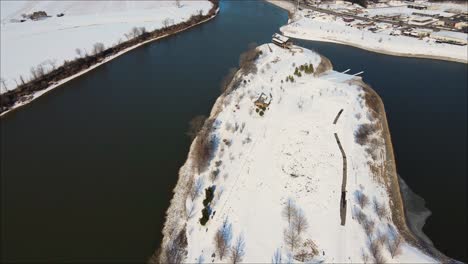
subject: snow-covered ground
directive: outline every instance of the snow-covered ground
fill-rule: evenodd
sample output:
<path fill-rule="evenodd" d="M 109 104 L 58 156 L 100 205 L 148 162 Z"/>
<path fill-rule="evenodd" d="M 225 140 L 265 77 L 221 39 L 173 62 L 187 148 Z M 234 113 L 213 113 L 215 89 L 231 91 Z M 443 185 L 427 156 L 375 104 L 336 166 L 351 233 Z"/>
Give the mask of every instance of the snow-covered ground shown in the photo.
<path fill-rule="evenodd" d="M 168 211 L 163 248 L 183 227 L 187 238 L 187 254 L 185 262 L 192 263 L 196 262 L 217 263 L 230 262 L 229 253 L 221 260 L 215 246 L 215 234 L 227 223 L 226 233 L 232 247 L 241 236 L 245 245 L 242 261 L 246 263 L 271 263 L 275 254 L 281 257 L 283 263 L 300 262 L 292 259 L 302 250 L 311 250 L 301 245 L 308 240 L 316 244 L 318 252 L 310 262 L 341 263 L 360 263 L 367 255 L 369 263 L 374 261 L 369 250 L 369 238 L 356 217 L 360 211 L 365 213 L 367 221 L 375 224 L 370 236 L 374 240 L 378 234 L 388 234 L 395 228 L 390 216 L 378 217 L 371 204 L 374 199 L 390 213 L 389 197 L 378 172 L 372 171 L 371 166 L 380 167 L 384 162 L 386 148 L 379 128 L 374 134 L 374 158 L 369 155 L 365 145 L 356 144 L 355 133 L 361 125 L 376 122 L 363 99 L 364 91 L 359 84 L 359 77 L 331 71 L 318 75 L 301 72 L 301 78 L 294 74 L 296 66 L 312 64 L 317 72 L 322 57 L 309 50 L 296 47 L 294 53 L 271 44 L 259 46 L 262 53 L 256 63 L 257 74 L 237 75 L 241 80 L 239 88 L 218 98 L 210 116 L 215 119 L 212 134 L 216 147 L 208 169 L 199 174 L 194 169 L 194 144 L 187 161 L 180 171 L 180 177 L 174 198 Z M 309 225 L 301 232 L 299 245 L 293 251 L 286 241 L 284 232 L 293 226 L 282 213 L 289 199 L 301 211 Z M 403 241 L 398 255 L 392 258 L 384 243 L 382 247 L 382 257 L 389 262 L 418 263 L 436 261 L 418 249 Z M 333 133 L 338 135 L 347 157 L 347 206 L 346 225 L 340 225 L 340 200 L 343 170 L 343 159 Z M 200 223 L 206 187 L 215 186 L 214 198 L 210 205 L 212 215 L 204 227 Z M 263 92 L 271 102 L 262 117 L 256 110 L 254 102 Z M 194 198 L 184 193 L 191 176 L 199 192 Z M 370 204 L 361 208 L 354 197 L 358 193 L 363 193 L 369 198 Z M 341 108 L 343 112 L 335 125 L 334 120 Z M 293 76 L 295 82 L 286 81 L 287 76 Z"/>
<path fill-rule="evenodd" d="M 290 23 L 280 28 L 282 33 L 290 37 L 311 40 L 339 43 L 353 46 L 372 51 L 394 55 L 414 57 L 422 57 L 433 58 L 456 61 L 468 63 L 468 50 L 466 46 L 462 46 L 440 43 L 436 43 L 436 40 L 428 36 L 421 39 L 402 35 L 400 30 L 394 28 L 391 24 L 383 23 L 378 23 L 373 26 L 365 26 L 361 28 L 356 24 L 363 23 L 357 20 L 350 23 L 344 22 L 342 18 L 331 15 L 311 11 L 304 9 L 296 12 Z M 368 15 L 371 17 L 377 15 L 391 15 L 395 14 L 408 15 L 416 11 L 429 14 L 437 13 L 441 15 L 450 16 L 444 10 L 460 8 L 460 5 L 453 5 L 447 4 L 435 7 L 429 10 L 413 10 L 406 7 L 395 7 L 367 9 L 360 14 L 360 16 Z M 463 39 L 467 40 L 467 34 L 457 33 Z M 373 27 L 378 27 L 377 32 L 371 32 L 369 29 Z M 337 6 L 330 5 L 329 9 L 338 9 Z M 346 7 L 346 4 L 341 7 Z"/>
<path fill-rule="evenodd" d="M 178 23 L 188 20 L 191 15 L 198 14 L 201 10 L 205 15 L 213 5 L 206 0 L 192 1 L 182 1 L 178 7 L 175 0 L 167 1 L 0 1 L 1 7 L 1 76 L 5 81 L 6 87 L 10 90 L 16 88 L 16 82 L 20 83 L 20 76 L 27 80 L 31 77 L 30 68 L 42 64 L 47 68 L 63 64 L 64 60 L 72 60 L 79 56 L 76 52 L 77 48 L 81 49 L 83 56 L 86 52 L 91 53 L 93 44 L 100 42 L 109 47 L 126 40 L 125 34 L 129 33 L 133 27 L 144 27 L 149 31 L 163 27 L 166 18 L 171 23 Z M 22 14 L 30 14 L 36 11 L 45 11 L 50 17 L 38 21 L 28 20 L 21 23 Z M 63 17 L 56 16 L 63 12 Z M 5 92 L 4 86 L 0 92 Z"/>

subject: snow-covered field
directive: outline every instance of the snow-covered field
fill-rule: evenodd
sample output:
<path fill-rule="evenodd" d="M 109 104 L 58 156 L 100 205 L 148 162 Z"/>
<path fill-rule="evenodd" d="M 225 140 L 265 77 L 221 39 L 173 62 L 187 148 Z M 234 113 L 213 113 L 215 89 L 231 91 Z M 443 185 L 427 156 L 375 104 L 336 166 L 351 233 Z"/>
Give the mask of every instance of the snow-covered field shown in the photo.
<path fill-rule="evenodd" d="M 72 60 L 79 56 L 76 52 L 77 48 L 81 49 L 83 56 L 86 52 L 91 53 L 93 44 L 100 42 L 109 47 L 126 40 L 125 34 L 129 33 L 133 27 L 144 27 L 149 31 L 163 27 L 165 19 L 170 19 L 169 23 L 179 23 L 188 19 L 192 14 L 198 14 L 200 9 L 205 15 L 213 5 L 205 0 L 181 1 L 179 8 L 174 0 L 165 1 L 0 1 L 1 5 L 1 76 L 5 81 L 6 88 L 10 90 L 16 88 L 16 82 L 20 83 L 20 76 L 27 80 L 31 77 L 30 69 L 41 64 L 50 69 L 53 65 L 60 66 L 66 60 Z M 36 21 L 30 20 L 20 23 L 21 15 L 32 13 L 36 11 L 45 11 L 50 17 Z M 57 17 L 59 13 L 64 13 L 64 17 Z M 4 86 L 0 92 L 5 92 Z"/>
<path fill-rule="evenodd" d="M 381 23 L 377 23 L 377 27 L 382 28 L 376 32 L 372 32 L 365 28 L 361 29 L 356 26 L 360 21 L 354 21 L 352 24 L 344 22 L 342 18 L 332 16 L 306 10 L 299 10 L 295 14 L 290 24 L 281 27 L 281 32 L 290 37 L 311 40 L 339 43 L 353 46 L 372 51 L 394 55 L 414 57 L 422 57 L 433 58 L 456 61 L 468 63 L 468 50 L 466 46 L 437 43 L 429 37 L 425 37 L 422 39 L 400 35 L 391 35 L 391 33 L 397 31 L 389 24 Z M 389 8 L 370 9 L 366 12 L 371 15 L 386 14 L 404 14 L 408 8 L 396 7 Z M 467 34 L 457 33 L 459 35 L 467 39 Z M 421 11 L 428 13 L 435 12 L 433 9 L 426 11 Z M 447 13 L 441 12 L 437 12 L 443 15 Z"/>
<path fill-rule="evenodd" d="M 282 263 L 299 262 L 297 256 L 302 251 L 311 253 L 310 241 L 314 242 L 319 252 L 306 262 L 354 263 L 374 260 L 370 251 L 370 238 L 375 241 L 380 233 L 387 235 L 392 244 L 392 229 L 396 230 L 390 216 L 389 197 L 378 172 L 371 170 L 372 166 L 380 168 L 384 162 L 386 148 L 382 141 L 381 129 L 377 129 L 373 135 L 373 158 L 366 150 L 366 146 L 356 143 L 355 134 L 361 125 L 376 122 L 363 99 L 364 91 L 359 84 L 359 77 L 331 71 L 318 75 L 301 72 L 302 77 L 293 74 L 297 66 L 312 64 L 316 72 L 322 60 L 319 54 L 295 46 L 295 54 L 271 44 L 259 46 L 262 53 L 256 63 L 257 74 L 237 75 L 241 80 L 239 88 L 218 98 L 210 116 L 215 119 L 211 136 L 216 142 L 213 157 L 207 169 L 199 174 L 194 168 L 194 143 L 188 159 L 182 168 L 174 199 L 168 211 L 163 248 L 168 246 L 182 229 L 187 238 L 187 254 L 184 262 L 192 263 L 196 262 L 217 263 L 230 262 L 231 250 L 222 260 L 215 244 L 215 235 L 225 225 L 224 235 L 233 247 L 241 236 L 244 242 L 242 261 L 246 263 L 271 263 L 275 255 L 282 258 Z M 400 244 L 400 252 L 392 258 L 384 242 L 381 247 L 382 257 L 389 262 L 415 263 L 436 261 L 404 241 Z M 283 211 L 289 200 L 294 204 L 296 215 L 303 214 L 309 226 L 302 229 L 299 235 L 299 242 L 293 250 L 284 233 L 296 227 L 293 220 L 289 222 Z M 345 226 L 340 225 L 340 200 L 343 170 L 343 159 L 333 133 L 338 135 L 347 157 L 347 212 Z M 214 200 L 210 203 L 211 217 L 204 227 L 200 223 L 206 187 L 214 186 Z M 262 117 L 257 111 L 254 102 L 263 92 L 271 102 Z M 374 199 L 387 212 L 386 216 L 378 217 L 371 204 Z M 355 199 L 358 193 L 366 194 L 370 202 L 367 206 L 360 206 Z M 364 222 L 374 224 L 369 237 L 364 230 Z M 363 212 L 368 220 L 357 222 L 359 212 Z M 343 112 L 335 125 L 334 120 L 341 108 Z M 187 187 L 191 177 L 195 183 L 192 188 Z M 295 82 L 286 81 L 287 76 L 293 76 Z M 196 190 L 193 198 L 185 193 Z M 306 241 L 309 246 L 303 246 Z"/>

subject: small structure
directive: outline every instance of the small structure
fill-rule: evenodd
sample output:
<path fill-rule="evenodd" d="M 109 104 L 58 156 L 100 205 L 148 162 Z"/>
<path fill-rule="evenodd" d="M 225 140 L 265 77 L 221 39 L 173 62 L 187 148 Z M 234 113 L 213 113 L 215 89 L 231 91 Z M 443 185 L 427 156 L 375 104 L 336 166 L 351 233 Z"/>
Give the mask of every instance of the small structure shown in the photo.
<path fill-rule="evenodd" d="M 290 39 L 287 37 L 277 33 L 274 33 L 272 37 L 272 42 L 277 45 L 283 48 L 285 48 L 289 45 L 291 44 Z"/>
<path fill-rule="evenodd" d="M 255 106 L 262 109 L 266 109 L 270 104 L 272 99 L 270 95 L 270 99 L 267 104 L 268 97 L 262 92 L 257 100 L 254 102 Z"/>
<path fill-rule="evenodd" d="M 426 17 L 416 16 L 411 17 L 409 24 L 422 26 L 431 24 L 437 21 L 437 20 L 431 17 Z"/>
<path fill-rule="evenodd" d="M 343 20 L 345 22 L 353 22 L 355 19 L 351 17 L 344 17 Z"/>
<path fill-rule="evenodd" d="M 422 10 L 426 10 L 427 8 L 428 7 L 424 5 L 412 4 L 410 5 L 409 5 L 406 7 L 413 9 Z"/>
<path fill-rule="evenodd" d="M 463 45 L 461 46 L 467 45 L 467 34 L 458 32 L 444 31 L 438 31 L 440 32 L 435 32 L 430 35 L 431 37 L 432 38 L 436 40 L 436 42 L 440 43 L 444 43 L 458 45 Z"/>

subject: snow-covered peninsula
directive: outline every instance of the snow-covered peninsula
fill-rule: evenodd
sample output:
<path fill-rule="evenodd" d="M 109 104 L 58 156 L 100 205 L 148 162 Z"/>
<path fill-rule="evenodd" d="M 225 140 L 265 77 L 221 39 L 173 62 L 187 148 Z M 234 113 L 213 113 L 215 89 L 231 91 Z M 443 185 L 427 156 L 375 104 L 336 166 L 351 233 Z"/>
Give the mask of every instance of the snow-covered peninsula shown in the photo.
<path fill-rule="evenodd" d="M 1 76 L 2 80 L 0 94 L 13 89 L 24 81 L 28 81 L 32 76 L 32 68 L 40 67 L 46 72 L 61 65 L 66 61 L 70 61 L 93 53 L 94 45 L 101 42 L 105 48 L 111 47 L 132 37 L 134 33 L 133 28 L 143 28 L 150 31 L 189 20 L 192 15 L 207 14 L 212 5 L 208 0 L 186 1 L 173 1 L 1 1 Z"/>
<path fill-rule="evenodd" d="M 167 215 L 162 246 L 150 262 L 193 263 L 301 263 L 308 262 L 342 263 L 383 262 L 422 263 L 437 262 L 441 258 L 422 245 L 407 228 L 397 179 L 392 147 L 383 105 L 377 94 L 358 77 L 333 71 L 330 61 L 315 52 L 294 46 L 287 50 L 269 43 L 241 55 L 241 68 L 216 102 L 209 117 L 193 142 L 186 162 L 179 172 L 179 178 Z"/>
<path fill-rule="evenodd" d="M 289 23 L 280 29 L 283 34 L 293 38 L 336 43 L 348 45 L 375 52 L 398 56 L 428 58 L 468 63 L 468 50 L 466 46 L 468 34 L 461 32 L 451 31 L 436 25 L 440 23 L 448 23 L 450 17 L 462 17 L 466 12 L 466 4 L 448 4 L 432 3 L 427 10 L 419 10 L 408 8 L 408 4 L 398 1 L 390 1 L 389 6 L 364 8 L 341 1 L 332 2 L 327 4 L 304 6 L 298 10 L 290 1 L 269 0 L 269 2 L 289 11 L 291 15 Z M 467 25 L 463 21 L 459 24 Z M 451 41 L 459 44 L 447 43 Z"/>

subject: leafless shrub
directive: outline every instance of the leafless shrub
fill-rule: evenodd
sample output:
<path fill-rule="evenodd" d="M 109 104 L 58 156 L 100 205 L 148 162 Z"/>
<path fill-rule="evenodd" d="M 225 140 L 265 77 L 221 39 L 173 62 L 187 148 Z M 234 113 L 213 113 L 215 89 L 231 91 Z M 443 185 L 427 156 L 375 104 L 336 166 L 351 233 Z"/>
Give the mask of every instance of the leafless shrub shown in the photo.
<path fill-rule="evenodd" d="M 256 47 L 257 45 L 256 43 L 252 43 L 248 45 L 248 50 L 241 54 L 240 57 L 239 61 L 239 65 L 245 75 L 250 74 L 248 73 L 256 74 L 257 72 L 257 68 L 255 62 L 261 53 Z"/>
<path fill-rule="evenodd" d="M 125 36 L 128 40 L 136 38 L 146 33 L 147 31 L 145 27 L 133 27 L 130 31 L 129 33 L 125 34 Z M 164 20 L 163 23 L 164 25 Z"/>
<path fill-rule="evenodd" d="M 194 165 L 197 169 L 199 173 L 203 171 L 208 165 L 212 157 L 214 151 L 217 144 L 217 138 L 211 135 L 212 126 L 214 121 L 213 119 L 207 119 L 204 123 L 202 128 L 199 131 L 195 140 L 193 150 L 192 156 L 194 160 Z"/>
<path fill-rule="evenodd" d="M 197 135 L 203 127 L 204 124 L 207 118 L 206 117 L 202 115 L 197 115 L 199 116 L 195 116 L 189 123 L 189 128 L 186 134 L 190 137 L 191 140 L 193 140 Z"/>
<path fill-rule="evenodd" d="M 7 89 L 6 80 L 4 78 L 0 78 L 0 80 L 2 91 L 3 89 L 6 93 Z"/>
<path fill-rule="evenodd" d="M 401 247 L 402 239 L 399 233 L 390 225 L 388 225 L 389 229 L 389 236 L 387 242 L 387 247 L 389 251 L 392 258 L 393 260 L 393 258 L 401 253 Z"/>
<path fill-rule="evenodd" d="M 243 145 L 246 144 L 250 143 L 252 140 L 250 136 L 251 135 L 247 135 L 247 136 L 242 142 Z"/>
<path fill-rule="evenodd" d="M 374 93 L 366 91 L 364 95 L 365 103 L 368 108 L 372 110 L 370 111 L 373 118 L 378 118 L 378 117 L 380 113 L 380 101 L 378 95 Z"/>
<path fill-rule="evenodd" d="M 225 128 L 227 131 L 231 131 L 232 127 L 232 124 L 230 122 L 226 122 L 225 124 Z"/>
<path fill-rule="evenodd" d="M 33 80 L 43 77 L 46 73 L 46 71 L 43 65 L 41 64 L 40 64 L 35 67 L 31 67 L 30 71 Z"/>
<path fill-rule="evenodd" d="M 105 50 L 105 47 L 103 43 L 99 42 L 94 44 L 92 50 L 92 54 L 95 55 L 99 54 Z"/>
<path fill-rule="evenodd" d="M 366 234 L 370 239 L 371 237 L 375 227 L 375 222 L 372 220 L 367 218 L 366 220 L 362 222 L 362 225 Z"/>
<path fill-rule="evenodd" d="M 174 240 L 169 242 L 167 246 L 164 249 L 164 253 L 161 258 L 161 263 L 173 263 L 177 264 L 183 262 L 185 258 L 187 253 L 186 249 L 187 245 L 186 228 L 184 227 L 182 231 L 176 236 Z"/>
<path fill-rule="evenodd" d="M 181 0 L 175 0 L 175 5 L 179 8 L 183 7 L 182 6 L 181 2 L 179 1 Z"/>
<path fill-rule="evenodd" d="M 294 255 L 294 259 L 295 259 L 302 262 L 311 262 L 314 257 L 315 256 L 319 254 L 319 252 L 317 247 L 314 241 L 310 239 L 307 239 L 301 246 L 297 253 Z"/>
<path fill-rule="evenodd" d="M 308 222 L 302 210 L 297 208 L 293 218 L 293 227 L 298 234 L 299 235 L 300 235 L 305 231 L 307 230 L 308 226 Z"/>
<path fill-rule="evenodd" d="M 167 18 L 163 20 L 163 24 L 164 28 L 167 28 L 175 23 L 174 22 L 172 19 L 168 18 Z"/>
<path fill-rule="evenodd" d="M 384 232 L 380 232 L 382 231 L 378 230 L 376 236 L 376 241 L 378 241 L 379 242 L 381 246 L 383 246 L 387 245 L 388 241 L 388 237 L 386 233 Z"/>
<path fill-rule="evenodd" d="M 214 182 L 217 178 L 220 172 L 221 171 L 217 168 L 211 172 L 210 177 L 211 181 Z"/>
<path fill-rule="evenodd" d="M 193 201 L 201 192 L 203 187 L 203 179 L 204 178 L 200 177 L 191 185 L 190 194 L 190 196 Z"/>
<path fill-rule="evenodd" d="M 283 217 L 285 217 L 288 222 L 289 225 L 291 225 L 291 223 L 297 211 L 293 201 L 291 198 L 289 198 L 286 203 L 286 204 L 283 209 L 282 213 Z"/>
<path fill-rule="evenodd" d="M 245 122 L 243 122 L 240 129 L 240 133 L 244 133 L 243 132 L 245 128 L 245 124 L 246 126 Z"/>
<path fill-rule="evenodd" d="M 314 72 L 314 76 L 317 76 L 325 72 L 333 69 L 333 67 L 331 61 L 325 57 L 324 56 L 320 56 L 321 58 L 321 60 L 319 64 Z"/>
<path fill-rule="evenodd" d="M 231 91 L 236 89 L 242 81 L 241 78 L 238 78 L 235 83 L 232 83 L 232 85 L 230 85 L 234 78 L 237 72 L 237 68 L 230 68 L 226 76 L 222 79 L 221 84 L 221 93 L 229 92 Z"/>
<path fill-rule="evenodd" d="M 290 226 L 284 230 L 284 240 L 285 244 L 289 247 L 290 251 L 294 253 L 295 249 L 296 249 L 300 242 L 300 237 L 299 235 L 292 226 Z"/>
<path fill-rule="evenodd" d="M 355 199 L 356 201 L 363 210 L 367 205 L 368 205 L 369 201 L 368 197 L 360 190 L 356 190 L 354 194 L 355 195 Z"/>
<path fill-rule="evenodd" d="M 276 249 L 273 255 L 271 263 L 274 264 L 281 264 L 282 262 L 282 256 L 281 251 L 278 247 L 278 249 Z"/>
<path fill-rule="evenodd" d="M 371 254 L 373 258 L 375 263 L 384 263 L 386 262 L 383 256 L 382 252 L 382 248 L 380 244 L 375 240 L 373 240 L 369 242 L 369 251 Z"/>
<path fill-rule="evenodd" d="M 233 246 L 231 248 L 230 253 L 231 251 L 230 259 L 232 264 L 236 264 L 241 262 L 245 254 L 245 243 L 242 233 L 237 239 Z"/>
<path fill-rule="evenodd" d="M 362 249 L 361 256 L 362 259 L 364 263 L 368 263 L 369 261 L 369 255 L 364 251 L 366 250 Z"/>
<path fill-rule="evenodd" d="M 229 250 L 231 240 L 232 236 L 232 228 L 231 224 L 228 223 L 227 218 L 226 218 L 223 223 L 223 224 L 218 230 L 215 235 L 215 248 L 218 255 L 221 260 L 222 260 L 224 256 L 226 256 Z"/>
<path fill-rule="evenodd" d="M 354 213 L 354 215 L 357 220 L 359 224 L 363 224 L 363 222 L 367 220 L 367 216 L 366 216 L 363 211 L 358 208 L 355 208 Z"/>
<path fill-rule="evenodd" d="M 380 219 L 386 218 L 388 216 L 388 212 L 384 204 L 379 203 L 375 197 L 373 199 L 373 207 L 374 211 Z"/>
<path fill-rule="evenodd" d="M 375 124 L 376 123 L 367 123 L 359 126 L 357 130 L 356 130 L 354 134 L 356 143 L 363 145 L 370 141 L 370 136 L 375 133 L 377 128 Z"/>
<path fill-rule="evenodd" d="M 82 57 L 82 53 L 81 49 L 77 48 L 75 50 L 76 55 L 77 53 L 78 58 L 81 58 Z"/>

